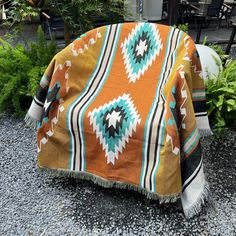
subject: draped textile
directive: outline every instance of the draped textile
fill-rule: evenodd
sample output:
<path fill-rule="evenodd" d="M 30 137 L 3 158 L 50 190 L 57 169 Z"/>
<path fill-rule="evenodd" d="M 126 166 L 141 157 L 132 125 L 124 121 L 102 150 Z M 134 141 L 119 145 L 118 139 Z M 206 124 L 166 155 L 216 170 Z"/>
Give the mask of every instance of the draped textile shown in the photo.
<path fill-rule="evenodd" d="M 180 196 L 185 216 L 191 217 L 200 211 L 202 204 L 207 197 L 208 187 L 203 171 L 202 154 L 200 143 L 200 137 L 211 133 L 207 116 L 205 94 L 200 62 L 193 40 L 185 33 L 173 27 L 149 23 L 125 23 L 101 27 L 90 31 L 75 40 L 53 58 L 41 80 L 35 96 L 26 118 L 27 122 L 37 121 L 38 167 L 45 169 L 50 169 L 91 180 L 105 187 L 113 187 L 133 189 L 144 194 L 149 198 L 158 199 L 162 202 L 176 201 Z"/>

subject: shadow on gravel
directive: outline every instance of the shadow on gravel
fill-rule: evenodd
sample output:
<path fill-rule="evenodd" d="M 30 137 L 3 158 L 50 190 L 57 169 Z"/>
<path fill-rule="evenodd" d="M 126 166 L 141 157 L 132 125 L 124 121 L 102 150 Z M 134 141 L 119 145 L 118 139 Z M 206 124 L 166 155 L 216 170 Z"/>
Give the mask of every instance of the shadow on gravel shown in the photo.
<path fill-rule="evenodd" d="M 235 235 L 236 229 L 236 188 L 236 173 L 235 169 L 236 163 L 236 131 L 228 130 L 221 135 L 203 139 L 202 144 L 204 155 L 205 170 L 211 189 L 211 194 L 209 202 L 203 209 L 200 215 L 188 220 L 184 218 L 180 202 L 160 206 L 158 201 L 147 201 L 144 196 L 133 191 L 118 189 L 108 189 L 100 187 L 88 181 L 74 180 L 70 178 L 52 176 L 45 172 L 39 172 L 36 163 L 36 152 L 35 131 L 23 127 L 20 120 L 2 115 L 0 119 L 0 196 L 0 235 L 29 235 L 33 236 L 40 235 L 146 235 L 231 235 Z"/>

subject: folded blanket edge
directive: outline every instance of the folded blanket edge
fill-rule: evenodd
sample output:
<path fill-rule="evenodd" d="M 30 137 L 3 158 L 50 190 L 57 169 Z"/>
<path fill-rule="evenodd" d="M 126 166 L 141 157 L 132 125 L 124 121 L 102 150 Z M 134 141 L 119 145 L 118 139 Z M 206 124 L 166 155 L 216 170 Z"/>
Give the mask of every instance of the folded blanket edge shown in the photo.
<path fill-rule="evenodd" d="M 213 133 L 211 129 L 198 129 L 198 130 L 200 137 L 204 139 L 205 138 L 213 135 Z"/>
<path fill-rule="evenodd" d="M 210 191 L 209 183 L 206 181 L 202 192 L 199 196 L 194 204 L 190 207 L 186 209 L 183 209 L 185 217 L 189 219 L 195 216 L 201 212 L 202 208 L 205 204 L 208 199 Z"/>
<path fill-rule="evenodd" d="M 125 183 L 118 181 L 107 180 L 99 176 L 86 172 L 79 172 L 71 171 L 63 169 L 51 169 L 46 167 L 42 167 L 38 166 L 40 173 L 44 172 L 48 173 L 56 177 L 70 177 L 77 178 L 83 180 L 89 180 L 96 184 L 105 188 L 110 188 L 125 189 L 132 190 L 138 192 L 142 194 L 147 198 L 153 200 L 159 200 L 160 205 L 161 204 L 166 203 L 173 203 L 177 201 L 181 196 L 181 192 L 170 195 L 161 195 L 157 193 L 151 192 L 139 186 L 136 186 L 131 184 Z"/>
<path fill-rule="evenodd" d="M 26 127 L 28 127 L 36 129 L 38 124 L 38 120 L 37 122 L 32 116 L 31 117 L 29 113 L 27 113 L 24 119 L 24 120 Z"/>

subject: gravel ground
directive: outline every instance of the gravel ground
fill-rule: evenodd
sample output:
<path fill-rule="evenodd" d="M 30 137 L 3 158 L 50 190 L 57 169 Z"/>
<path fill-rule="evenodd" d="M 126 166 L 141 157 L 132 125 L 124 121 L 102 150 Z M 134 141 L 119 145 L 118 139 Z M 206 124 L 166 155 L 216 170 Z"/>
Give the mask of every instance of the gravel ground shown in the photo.
<path fill-rule="evenodd" d="M 236 235 L 236 173 L 235 169 L 236 161 L 236 131 L 228 131 L 220 136 L 206 139 L 202 142 L 205 155 L 205 171 L 211 187 L 211 195 L 208 204 L 203 209 L 200 215 L 189 220 L 184 218 L 180 202 L 159 206 L 156 201 L 146 202 L 142 195 L 132 191 L 112 189 L 105 189 L 86 181 L 78 181 L 74 182 L 67 178 L 55 177 L 39 172 L 36 165 L 36 154 L 35 131 L 24 127 L 22 121 L 5 115 L 0 115 L 0 224 L 0 235 L 8 236 L 25 235 L 33 236 L 38 235 L 42 236 L 55 235 L 187 235 Z"/>

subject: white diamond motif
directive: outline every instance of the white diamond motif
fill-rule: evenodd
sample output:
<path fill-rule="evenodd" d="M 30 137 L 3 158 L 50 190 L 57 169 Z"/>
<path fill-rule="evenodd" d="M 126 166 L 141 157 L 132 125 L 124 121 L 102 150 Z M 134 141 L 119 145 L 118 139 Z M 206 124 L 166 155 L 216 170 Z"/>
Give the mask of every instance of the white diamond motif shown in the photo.
<path fill-rule="evenodd" d="M 102 146 L 103 150 L 105 151 L 105 155 L 107 159 L 107 164 L 112 163 L 114 166 L 116 158 L 118 159 L 119 154 L 122 153 L 133 134 L 136 130 L 137 125 L 140 124 L 141 120 L 140 116 L 137 111 L 135 106 L 128 93 L 123 95 L 99 107 L 94 109 L 87 114 L 90 119 L 90 125 L 92 125 L 94 131 Z"/>
<path fill-rule="evenodd" d="M 137 51 L 137 55 L 139 55 L 143 56 L 144 52 L 148 51 L 147 50 L 147 47 L 146 40 L 142 41 L 141 39 L 138 46 L 137 44 L 136 51 Z"/>
<path fill-rule="evenodd" d="M 107 115 L 106 119 L 109 120 L 109 127 L 114 126 L 112 127 L 116 127 L 117 122 L 119 122 L 121 118 L 120 113 L 121 112 L 112 111 L 112 113 Z"/>
<path fill-rule="evenodd" d="M 148 69 L 160 54 L 163 47 L 162 40 L 160 36 L 160 32 L 156 24 L 148 23 L 138 23 L 121 45 L 124 62 L 125 67 L 129 82 L 135 83 Z"/>

